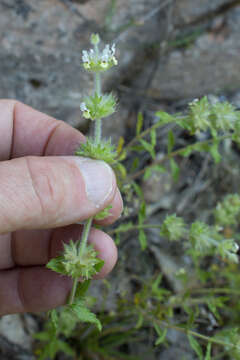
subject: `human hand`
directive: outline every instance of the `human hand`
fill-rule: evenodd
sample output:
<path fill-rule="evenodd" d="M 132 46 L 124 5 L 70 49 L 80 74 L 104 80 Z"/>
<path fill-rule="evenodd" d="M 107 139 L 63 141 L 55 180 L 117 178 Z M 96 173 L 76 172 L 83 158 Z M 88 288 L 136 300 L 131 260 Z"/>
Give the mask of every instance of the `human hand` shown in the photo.
<path fill-rule="evenodd" d="M 70 156 L 84 139 L 82 134 L 62 121 L 58 121 L 23 104 L 12 100 L 0 100 L 0 132 L 1 136 L 0 149 L 0 315 L 29 311 L 30 312 L 45 311 L 61 305 L 66 302 L 72 283 L 70 279 L 55 273 L 45 267 L 50 258 L 58 256 L 63 248 L 63 242 L 67 242 L 71 239 L 75 240 L 79 238 L 82 229 L 81 225 L 70 225 L 88 218 L 112 203 L 111 215 L 100 224 L 110 224 L 118 218 L 122 210 L 122 202 L 120 193 L 116 186 L 115 176 L 109 166 L 102 162 Z M 108 235 L 98 229 L 92 229 L 89 240 L 94 246 L 105 263 L 97 278 L 103 277 L 113 269 L 117 259 L 117 251 L 113 241 Z"/>

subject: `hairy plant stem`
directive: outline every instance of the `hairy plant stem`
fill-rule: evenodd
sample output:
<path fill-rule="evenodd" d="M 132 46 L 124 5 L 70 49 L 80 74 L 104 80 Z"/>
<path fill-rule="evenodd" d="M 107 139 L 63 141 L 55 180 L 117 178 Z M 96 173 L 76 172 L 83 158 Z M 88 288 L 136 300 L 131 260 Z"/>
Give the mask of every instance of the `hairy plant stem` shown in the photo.
<path fill-rule="evenodd" d="M 144 173 L 147 169 L 152 167 L 152 166 L 161 164 L 167 160 L 168 160 L 180 154 L 190 146 L 188 145 L 186 146 L 181 148 L 164 156 L 164 157 L 157 161 L 155 161 L 151 164 L 140 170 L 132 175 L 131 174 L 128 178 L 127 176 L 126 182 L 128 183 L 133 180 L 144 174 Z M 215 138 L 211 138 L 211 139 L 204 141 L 200 141 L 195 143 L 194 145 L 200 144 L 203 145 L 207 145 L 216 140 Z M 227 135 L 218 137 L 219 142 L 220 141 L 231 138 L 232 137 L 231 133 L 230 135 Z"/>
<path fill-rule="evenodd" d="M 150 224 L 144 224 L 140 225 L 133 225 L 130 227 L 126 229 L 114 229 L 108 232 L 108 234 L 113 234 L 125 232 L 136 230 L 147 229 L 153 229 L 153 228 L 157 229 L 161 229 L 162 227 L 162 225 Z"/>
<path fill-rule="evenodd" d="M 86 221 L 84 225 L 82 234 L 81 238 L 78 242 L 78 255 L 80 258 L 83 254 L 86 247 L 88 238 L 92 223 L 93 219 L 93 217 L 92 217 L 87 220 Z M 74 301 L 76 293 L 78 282 L 79 281 L 76 277 L 73 282 L 73 286 L 70 294 L 68 304 L 72 304 Z"/>
<path fill-rule="evenodd" d="M 86 248 L 89 235 L 93 220 L 93 217 L 89 217 L 91 218 L 87 219 L 84 225 L 83 232 L 81 238 L 81 239 L 78 244 L 78 256 L 81 258 Z M 97 119 L 95 122 L 95 143 L 98 144 L 101 142 L 101 119 Z M 98 73 L 95 73 L 95 91 L 99 97 L 101 94 L 101 79 L 100 72 L 96 72 Z M 78 279 L 74 279 L 73 284 L 73 285 L 69 298 L 69 302 L 67 303 L 72 304 L 74 301 L 75 297 L 78 283 Z M 98 47 L 96 44 L 95 48 L 98 53 Z"/>
<path fill-rule="evenodd" d="M 95 122 L 95 140 L 96 144 L 99 144 L 101 140 L 102 130 L 102 123 L 101 119 L 96 119 Z M 101 77 L 100 72 L 96 72 L 98 73 L 95 73 L 95 91 L 99 97 L 101 94 Z"/>
<path fill-rule="evenodd" d="M 159 320 L 150 316 L 145 312 L 142 312 L 143 316 L 151 322 L 151 324 L 155 322 L 157 325 L 162 326 L 169 329 L 173 329 L 181 332 L 186 334 L 187 335 L 191 335 L 204 341 L 208 343 L 212 343 L 220 345 L 226 347 L 231 347 L 229 348 L 240 350 L 240 346 L 236 345 L 238 344 L 229 343 L 213 337 L 206 336 L 197 332 L 184 327 L 179 326 L 169 323 L 165 321 Z"/>

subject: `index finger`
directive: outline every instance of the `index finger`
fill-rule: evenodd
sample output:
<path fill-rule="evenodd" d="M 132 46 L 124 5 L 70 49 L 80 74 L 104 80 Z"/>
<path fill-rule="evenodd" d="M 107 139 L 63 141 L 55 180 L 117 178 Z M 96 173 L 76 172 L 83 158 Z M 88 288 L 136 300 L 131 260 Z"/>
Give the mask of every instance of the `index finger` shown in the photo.
<path fill-rule="evenodd" d="M 72 155 L 80 143 L 84 141 L 84 136 L 77 130 L 62 121 L 53 118 L 15 100 L 0 100 L 0 131 L 1 135 L 4 140 L 0 144 L 0 160 L 8 160 L 12 158 L 33 155 L 37 156 L 52 155 Z"/>

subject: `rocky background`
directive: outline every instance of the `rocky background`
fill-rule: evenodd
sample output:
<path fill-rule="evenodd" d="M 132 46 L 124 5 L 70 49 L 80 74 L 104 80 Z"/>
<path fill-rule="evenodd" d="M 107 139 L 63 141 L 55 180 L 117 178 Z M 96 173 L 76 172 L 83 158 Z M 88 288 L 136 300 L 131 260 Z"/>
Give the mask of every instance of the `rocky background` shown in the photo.
<path fill-rule="evenodd" d="M 89 37 L 92 32 L 100 33 L 104 42 L 116 42 L 120 65 L 104 78 L 104 88 L 113 90 L 119 97 L 118 111 L 113 121 L 104 123 L 104 133 L 115 141 L 122 135 L 128 141 L 133 133 L 138 111 L 144 111 L 146 126 L 151 122 L 155 111 L 161 108 L 171 111 L 181 110 L 194 98 L 206 95 L 228 99 L 240 108 L 240 0 L 59 0 L 0 0 L 0 98 L 14 98 L 67 122 L 84 132 L 89 131 L 89 123 L 80 117 L 79 102 L 92 86 L 92 78 L 81 69 L 81 51 L 89 46 Z M 168 177 L 164 175 L 161 181 L 144 184 L 146 199 L 152 213 L 152 221 L 159 221 L 163 216 L 165 211 L 173 211 L 190 218 L 198 214 L 201 208 L 207 208 L 214 204 L 219 194 L 230 188 L 234 191 L 238 191 L 239 168 L 236 164 L 239 160 L 236 154 L 228 153 L 227 160 L 221 164 L 221 168 L 212 171 L 209 158 L 200 158 L 197 163 L 183 163 L 188 171 L 177 186 L 171 187 Z M 0 320 L 0 359 L 8 359 L 29 360 L 33 358 L 31 334 L 36 330 L 37 325 L 34 317 L 30 315 L 15 315 L 5 317 Z M 178 286 L 171 275 L 175 270 L 175 262 L 169 254 L 171 249 L 162 247 L 160 252 L 154 233 L 149 233 L 150 247 L 156 263 L 173 286 Z M 177 359 L 176 354 L 182 351 L 186 359 L 195 359 L 184 340 L 172 333 L 173 346 L 161 354 L 161 360 Z M 116 286 L 125 286 L 121 280 L 129 269 L 121 269 L 115 272 L 123 277 L 116 280 Z M 143 270 L 141 266 L 133 259 L 135 270 L 138 266 L 140 274 Z M 213 191 L 219 183 L 219 176 L 222 180 L 220 187 Z M 164 143 L 164 133 L 158 139 Z M 131 242 L 132 250 L 137 245 Z M 159 203 L 155 203 L 156 197 L 160 199 Z M 177 346 L 178 341 L 182 347 Z"/>

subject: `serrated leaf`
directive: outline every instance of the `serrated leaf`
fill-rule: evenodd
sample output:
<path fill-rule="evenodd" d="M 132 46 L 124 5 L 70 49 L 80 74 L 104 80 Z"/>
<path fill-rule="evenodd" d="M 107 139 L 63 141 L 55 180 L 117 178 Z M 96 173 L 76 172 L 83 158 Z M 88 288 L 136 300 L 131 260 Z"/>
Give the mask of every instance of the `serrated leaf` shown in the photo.
<path fill-rule="evenodd" d="M 67 275 L 66 269 L 64 267 L 62 263 L 63 259 L 64 260 L 63 256 L 60 256 L 50 260 L 46 266 L 49 269 L 55 272 L 65 275 Z"/>
<path fill-rule="evenodd" d="M 136 135 L 139 135 L 141 132 L 143 125 L 143 115 L 140 111 L 138 114 L 138 115 L 136 127 Z"/>
<path fill-rule="evenodd" d="M 170 164 L 172 176 L 174 181 L 177 182 L 179 178 L 180 169 L 179 168 L 177 164 L 174 159 L 170 159 Z"/>
<path fill-rule="evenodd" d="M 77 316 L 78 320 L 82 322 L 91 323 L 96 325 L 99 331 L 103 330 L 102 329 L 102 326 L 100 322 L 97 318 L 95 314 L 93 313 L 85 306 L 83 301 L 79 300 L 76 301 L 76 302 L 71 305 L 68 306 L 67 309 L 68 310 Z"/>
<path fill-rule="evenodd" d="M 105 263 L 105 261 L 100 259 L 99 259 L 98 263 L 94 265 L 94 268 L 96 272 L 97 273 L 101 272 L 100 271 L 103 267 Z"/>
<path fill-rule="evenodd" d="M 199 360 L 203 360 L 203 353 L 202 348 L 196 339 L 190 334 L 188 334 L 188 337 L 191 348 L 193 349 L 198 356 Z"/>
<path fill-rule="evenodd" d="M 142 230 L 140 230 L 139 233 L 139 240 L 141 247 L 142 250 L 145 250 L 147 247 L 147 238 L 145 232 Z"/>
<path fill-rule="evenodd" d="M 211 353 L 212 343 L 209 342 L 207 346 L 207 351 L 206 352 L 205 359 L 203 360 L 211 360 Z"/>
<path fill-rule="evenodd" d="M 112 205 L 108 205 L 108 206 L 97 214 L 95 215 L 94 219 L 98 221 L 104 220 L 105 219 L 111 215 L 110 210 L 112 209 Z"/>
<path fill-rule="evenodd" d="M 157 113 L 156 111 L 156 116 L 160 118 L 160 121 L 156 124 L 160 124 L 158 125 L 160 126 L 170 123 L 174 121 L 174 117 L 169 114 L 166 112 L 162 111 L 158 111 Z"/>
<path fill-rule="evenodd" d="M 168 153 L 169 155 L 172 151 L 175 144 L 175 138 L 173 133 L 171 129 L 168 133 Z"/>

